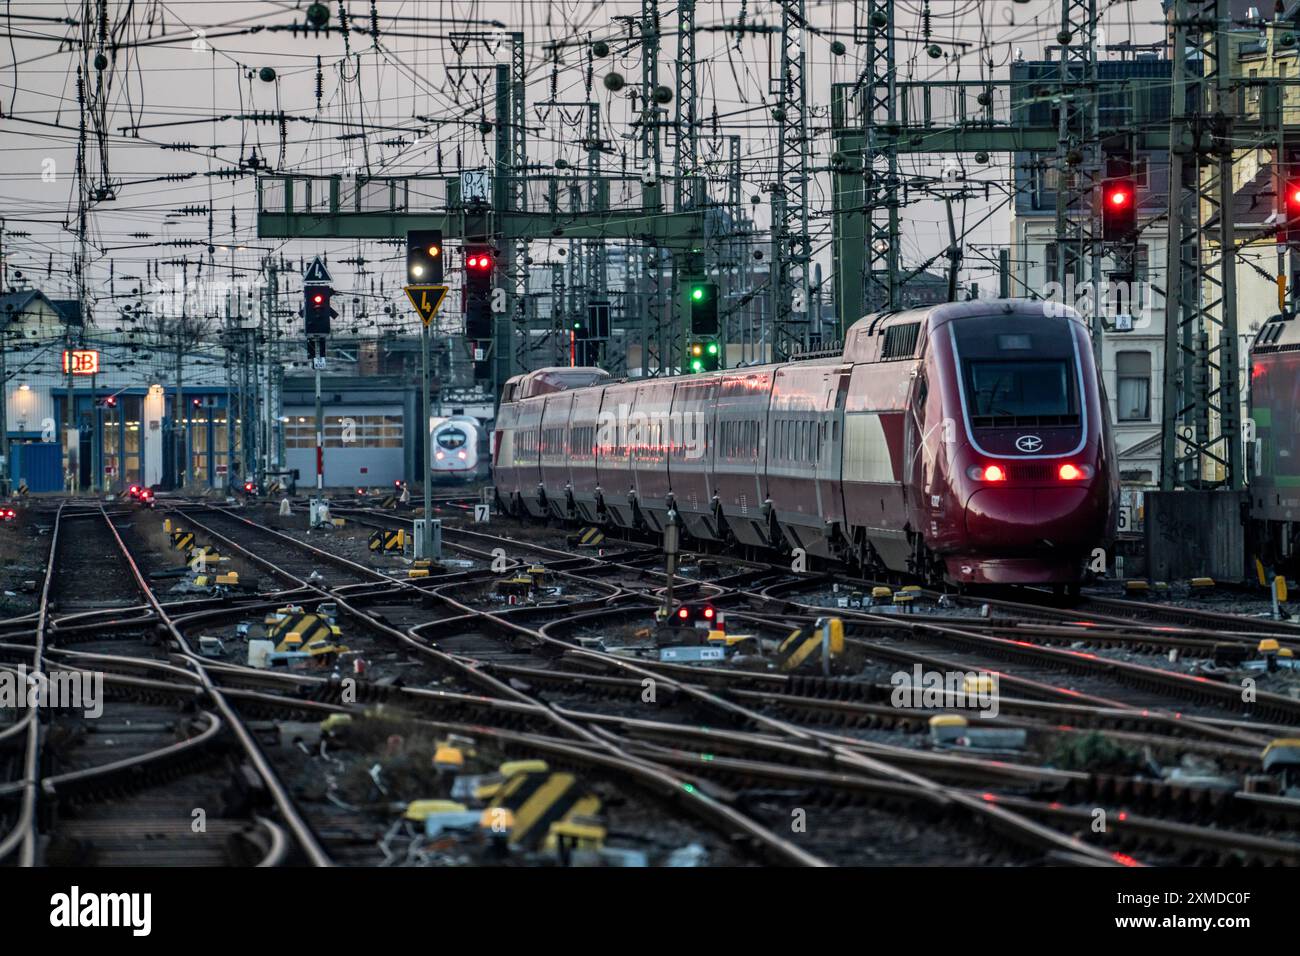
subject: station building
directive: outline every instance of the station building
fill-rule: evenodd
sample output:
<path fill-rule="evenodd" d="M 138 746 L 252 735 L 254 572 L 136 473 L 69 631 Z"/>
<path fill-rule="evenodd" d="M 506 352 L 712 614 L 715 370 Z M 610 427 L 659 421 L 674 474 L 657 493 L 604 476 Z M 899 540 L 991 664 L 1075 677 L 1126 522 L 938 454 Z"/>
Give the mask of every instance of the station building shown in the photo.
<path fill-rule="evenodd" d="M 267 474 L 307 487 L 315 486 L 315 379 L 305 355 L 288 348 L 286 361 L 241 368 L 239 355 L 207 342 L 184 350 L 179 361 L 174 349 L 132 341 L 126 334 L 84 325 L 76 302 L 53 299 L 34 289 L 0 295 L 0 430 L 5 437 L 1 478 L 35 492 L 119 492 L 135 483 L 160 488 L 225 488 Z M 339 341 L 331 350 L 322 380 L 325 485 L 330 488 L 391 486 L 395 481 L 418 482 L 421 447 L 418 340 L 399 337 L 387 340 Z M 490 426 L 493 409 L 491 396 L 451 384 L 464 370 L 444 367 L 433 402 L 433 415 L 467 414 Z"/>
<path fill-rule="evenodd" d="M 115 333 L 90 331 L 83 325 L 77 303 L 50 299 L 36 289 L 0 295 L 0 377 L 4 383 L 0 412 L 7 449 L 5 475 L 15 488 L 25 484 L 32 492 L 75 490 L 118 490 L 134 483 L 169 487 L 178 483 L 178 474 L 188 470 L 185 480 L 197 484 L 221 484 L 231 469 L 230 389 L 221 355 L 197 353 L 185 355 L 178 384 L 175 374 L 159 371 L 171 359 Z M 182 441 L 189 458 L 177 450 Z"/>

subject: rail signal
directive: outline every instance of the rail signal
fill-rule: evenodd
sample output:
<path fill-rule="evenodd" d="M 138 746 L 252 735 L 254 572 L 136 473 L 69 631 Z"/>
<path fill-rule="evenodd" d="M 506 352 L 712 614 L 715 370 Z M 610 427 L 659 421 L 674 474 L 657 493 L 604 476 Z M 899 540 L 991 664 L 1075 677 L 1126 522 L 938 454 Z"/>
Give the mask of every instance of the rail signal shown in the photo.
<path fill-rule="evenodd" d="M 1280 240 L 1287 243 L 1300 243 L 1300 178 L 1287 180 L 1285 187 L 1285 215 L 1286 221 L 1279 235 Z"/>
<path fill-rule="evenodd" d="M 442 230 L 413 230 L 407 232 L 407 284 L 418 285 L 441 284 L 444 276 L 443 263 L 444 255 Z"/>
<path fill-rule="evenodd" d="M 692 341 L 688 346 L 687 372 L 692 373 L 706 372 L 719 370 L 722 366 L 722 350 L 720 344 L 714 339 Z"/>
<path fill-rule="evenodd" d="M 495 263 L 493 250 L 487 245 L 465 244 L 465 274 L 464 278 L 466 329 L 466 336 L 472 340 L 487 340 L 492 338 L 493 328 L 491 305 L 492 278 Z"/>
<path fill-rule="evenodd" d="M 1134 179 L 1125 177 L 1106 181 L 1102 189 L 1102 212 L 1103 240 L 1109 242 L 1118 242 L 1130 239 L 1137 230 L 1137 197 Z"/>
<path fill-rule="evenodd" d="M 307 336 L 325 336 L 330 334 L 330 323 L 332 318 L 336 318 L 338 314 L 331 306 L 331 298 L 334 293 L 330 286 L 309 286 L 304 289 L 304 314 L 305 331 Z"/>
<path fill-rule="evenodd" d="M 716 283 L 708 282 L 692 282 L 687 284 L 686 298 L 690 324 L 690 332 L 694 335 L 716 335 L 718 331 L 718 287 Z"/>

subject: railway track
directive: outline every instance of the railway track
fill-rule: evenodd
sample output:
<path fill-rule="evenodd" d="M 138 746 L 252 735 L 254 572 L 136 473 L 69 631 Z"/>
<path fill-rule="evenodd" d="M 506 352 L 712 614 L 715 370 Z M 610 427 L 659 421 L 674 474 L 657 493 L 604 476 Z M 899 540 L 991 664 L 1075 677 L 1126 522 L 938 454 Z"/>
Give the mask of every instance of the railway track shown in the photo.
<path fill-rule="evenodd" d="M 1167 728 L 1171 724 L 1179 726 L 1180 731 L 1202 733 L 1212 741 L 1234 740 L 1239 746 L 1230 749 L 1228 744 L 1208 742 L 1200 746 L 1209 749 L 1219 749 L 1219 757 L 1232 756 L 1246 766 L 1252 753 L 1257 760 L 1258 750 L 1253 748 L 1269 739 L 1269 735 L 1289 732 L 1288 722 L 1294 717 L 1294 702 L 1284 699 L 1268 699 L 1262 708 L 1250 708 L 1254 716 L 1254 720 L 1240 721 L 1211 718 L 1204 724 L 1188 719 L 1184 711 L 1178 710 L 1165 714 L 1151 714 L 1149 708 L 1135 707 L 1129 710 L 1131 704 L 1106 707 L 1095 706 L 1090 709 L 1094 715 L 1107 714 L 1112 719 L 1131 719 L 1140 714 L 1139 720 L 1162 724 Z M 1218 690 L 1205 690 L 1201 681 L 1185 681 L 1184 675 L 1171 674 L 1167 675 L 1150 668 L 1136 669 L 1119 668 L 1128 671 L 1128 677 L 1140 676 L 1165 693 L 1172 686 L 1188 696 L 1221 704 L 1237 699 Z M 1091 626 L 1085 633 L 1094 641 L 1111 641 L 1120 645 L 1131 645 L 1144 640 L 1153 645 L 1163 645 L 1165 641 L 1181 642 L 1183 650 L 1204 653 L 1213 649 L 1213 644 L 1179 635 L 1168 638 L 1106 631 L 1101 633 Z M 493 541 L 535 554 L 540 554 L 562 560 L 567 556 L 557 549 L 551 549 L 533 542 L 515 542 L 478 531 L 462 531 L 464 537 L 476 539 L 486 544 Z M 1068 655 L 1062 659 L 1067 666 L 1078 666 L 1096 657 Z M 1275 859 L 1287 861 L 1294 848 L 1285 845 L 1283 840 L 1283 845 L 1272 848 L 1276 853 Z M 1024 648 L 1024 641 L 1017 643 L 1014 648 L 1015 654 L 1027 653 L 1037 655 L 1042 652 L 1040 648 Z M 1148 743 L 1167 739 L 1148 732 L 1143 742 L 1142 735 L 1134 735 L 1135 741 Z M 1071 612 L 1066 610 L 1047 608 L 1049 619 L 1059 619 Z M 1120 790 L 1134 791 L 1141 788 L 1141 783 L 1130 786 L 1112 781 L 1109 785 Z M 914 619 L 908 622 L 910 627 L 930 626 L 934 621 Z M 1285 722 L 1271 725 L 1261 722 L 1272 716 Z M 808 620 L 815 612 L 827 613 L 827 609 L 809 607 Z M 384 514 L 380 522 L 391 522 L 396 519 Z M 566 621 L 565 627 L 580 626 L 577 621 Z M 636 682 L 623 680 L 625 687 L 634 688 Z M 1184 788 L 1174 787 L 1170 790 L 1181 794 L 1187 792 Z M 535 673 L 528 675 L 536 679 L 545 679 L 545 675 Z M 1067 694 L 1065 698 L 1081 699 L 1079 694 Z M 497 669 L 501 673 L 509 673 L 507 665 Z M 878 708 L 874 717 L 882 717 L 883 708 Z M 982 640 L 989 635 L 977 634 L 974 639 Z M 716 596 L 726 598 L 725 591 L 719 591 Z M 1141 628 L 1149 635 L 1155 628 Z M 1065 633 L 1055 632 L 1057 638 L 1065 638 Z M 620 678 L 603 678 L 618 683 Z M 1098 625 L 1097 621 L 1089 621 L 1089 625 Z M 1131 702 L 1133 696 L 1131 692 L 1127 696 Z M 1097 701 L 1102 704 L 1115 702 Z M 738 614 L 732 611 L 732 619 Z M 948 621 L 950 629 L 954 622 Z M 1049 625 L 1035 625 L 1045 628 Z M 1181 746 L 1187 746 L 1185 739 Z M 1242 635 L 1241 640 L 1249 639 Z M 1106 665 L 1108 671 L 1113 669 Z"/>
<path fill-rule="evenodd" d="M 989 818 L 995 818 L 997 825 L 1018 833 L 1019 839 L 1036 844 L 1053 844 L 1053 852 L 1079 852 L 1074 841 L 1036 826 L 1029 821 L 1012 817 L 982 804 L 963 801 L 966 805 L 966 811 L 979 818 L 981 823 L 987 823 Z M 467 621 L 477 617 L 494 623 L 490 630 L 507 632 L 514 637 L 523 637 L 531 643 L 550 645 L 552 652 L 562 653 L 572 647 L 563 641 L 556 641 L 511 619 L 509 613 L 484 613 L 443 593 L 438 595 L 442 601 L 460 611 L 460 617 Z M 735 717 L 735 706 L 706 693 L 702 701 L 697 697 L 691 703 L 697 706 L 703 702 L 712 708 L 720 708 Z M 590 732 L 580 727 L 564 727 L 570 732 L 576 731 L 579 737 L 590 737 Z M 761 723 L 768 720 L 760 714 L 746 714 L 746 718 Z M 797 728 L 789 727 L 784 731 L 799 735 Z M 849 760 L 859 760 L 857 754 L 849 754 Z M 923 792 L 933 785 L 928 783 Z M 695 691 L 694 696 L 704 693 Z"/>
<path fill-rule="evenodd" d="M 106 510 L 76 515 L 61 507 L 55 516 L 29 673 L 49 679 L 50 697 L 23 715 L 30 729 L 24 744 L 24 778 L 17 790 L 23 806 L 12 829 L 0 842 L 0 861 L 30 864 L 158 865 L 278 863 L 290 858 L 324 865 L 328 861 L 250 734 L 145 580 Z M 136 660 L 139 666 L 167 664 L 184 677 L 187 696 L 181 702 L 148 694 L 122 697 L 94 661 Z M 68 620 L 83 624 L 86 612 L 146 605 L 152 633 L 139 629 L 140 620 L 117 621 L 110 641 L 61 644 L 58 625 Z M 54 696 L 57 687 L 79 687 L 85 692 L 78 704 Z M 6 645 L 8 652 L 22 658 L 22 648 Z"/>
<path fill-rule="evenodd" d="M 139 582 L 130 596 L 104 608 L 90 592 L 34 630 L 58 638 L 42 654 L 47 666 L 103 672 L 118 722 L 89 735 L 55 734 L 75 745 L 66 753 L 48 751 L 46 810 L 83 807 L 82 816 L 50 813 L 56 838 L 41 843 L 42 859 L 131 861 L 150 828 L 230 773 L 226 766 L 256 767 L 228 720 L 267 746 L 280 728 L 381 704 L 411 716 L 418 733 L 470 735 L 506 755 L 537 755 L 597 778 L 631 781 L 647 809 L 636 815 L 662 829 L 688 818 L 743 849 L 744 857 L 788 864 L 926 862 L 945 852 L 972 864 L 1057 862 L 1120 865 L 1179 862 L 1295 863 L 1291 806 L 1128 774 L 1061 771 L 1037 762 L 918 747 L 932 713 L 901 711 L 889 705 L 887 684 L 729 669 L 707 669 L 616 657 L 576 640 L 594 622 L 646 620 L 665 583 L 652 551 L 632 544 L 596 557 L 478 530 L 444 528 L 445 543 L 472 560 L 472 568 L 407 580 L 347 558 L 331 546 L 261 525 L 227 509 L 180 504 L 175 517 L 261 578 L 259 592 L 221 601 L 197 596 L 159 602 L 132 559 L 149 551 L 137 524 L 101 513 L 97 535 L 117 538 L 123 568 Z M 1033 693 L 1022 655 L 1067 651 L 1071 628 L 1057 616 L 1020 626 L 1039 630 L 1043 646 L 1002 636 L 1009 625 L 908 615 L 892 620 L 844 610 L 856 651 L 868 655 L 962 653 L 963 641 L 983 656 L 1005 648 L 1016 696 L 1004 696 L 998 726 L 1024 728 L 1035 741 L 1100 734 L 1159 756 L 1193 753 L 1244 775 L 1260 743 L 1289 730 L 1290 712 L 1216 715 L 1136 707 L 1132 687 L 1116 699 Z M 286 600 L 334 603 L 368 643 L 366 653 L 414 681 L 359 681 L 360 697 L 346 702 L 334 677 L 260 671 L 196 658 L 186 641 Z M 686 589 L 728 609 L 729 621 L 775 635 L 829 610 L 784 596 L 789 576 L 773 566 L 721 563 Z M 374 863 L 376 843 L 393 852 L 376 821 L 344 805 L 333 815 L 309 794 L 289 800 L 325 862 Z M 303 858 L 281 810 L 251 796 L 238 825 L 215 841 L 241 848 L 237 862 Z M 540 564 L 565 585 L 566 601 L 509 607 L 485 598 L 497 576 L 485 561 L 504 550 L 515 569 Z M 833 813 L 841 830 L 795 841 L 782 836 L 791 799 L 818 820 Z M 152 799 L 116 816 L 96 794 L 123 781 L 149 779 Z M 263 755 L 273 776 L 329 769 L 316 755 L 272 746 Z M 1096 840 L 1077 827 L 1078 814 L 1101 805 L 1127 824 Z M 154 858 L 209 863 L 221 855 L 176 834 L 177 844 Z M 26 649 L 17 626 L 0 637 L 0 661 L 9 662 Z M 863 852 L 888 832 L 903 834 L 895 856 Z M 648 679 L 658 684 L 662 703 L 648 712 L 637 696 Z M 1103 631 L 1094 639 L 1139 647 L 1142 633 Z M 349 519 L 392 528 L 402 517 L 356 511 Z M 112 639 L 90 642 L 84 634 L 94 622 L 108 623 Z M 1200 638 L 1177 634 L 1187 654 L 1212 651 Z M 131 769 L 134 762 L 170 767 L 170 789 L 160 772 Z M 160 827 L 157 850 L 174 842 Z M 21 734 L 0 723 L 0 740 Z M 151 720 L 161 706 L 172 720 Z"/>

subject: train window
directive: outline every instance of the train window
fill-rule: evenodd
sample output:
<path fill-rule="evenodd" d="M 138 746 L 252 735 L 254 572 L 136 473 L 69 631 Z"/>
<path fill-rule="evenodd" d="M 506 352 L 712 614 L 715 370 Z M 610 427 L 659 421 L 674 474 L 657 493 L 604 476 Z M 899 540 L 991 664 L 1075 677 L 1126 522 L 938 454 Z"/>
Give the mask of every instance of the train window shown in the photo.
<path fill-rule="evenodd" d="M 967 405 L 975 427 L 1075 424 L 1079 418 L 1075 365 L 1075 347 L 1069 322 L 1038 319 L 1005 320 L 996 323 L 987 318 L 968 318 L 952 322 Z"/>
<path fill-rule="evenodd" d="M 1021 350 L 1032 350 L 1032 340 L 1030 335 L 1026 334 L 999 334 L 997 338 L 999 349 L 1004 351 Z"/>
<path fill-rule="evenodd" d="M 1063 360 L 1004 361 L 975 360 L 966 362 L 966 376 L 972 415 L 980 417 L 1026 417 L 1065 416 L 1074 412 L 1073 395 L 1069 379 L 1069 365 Z"/>

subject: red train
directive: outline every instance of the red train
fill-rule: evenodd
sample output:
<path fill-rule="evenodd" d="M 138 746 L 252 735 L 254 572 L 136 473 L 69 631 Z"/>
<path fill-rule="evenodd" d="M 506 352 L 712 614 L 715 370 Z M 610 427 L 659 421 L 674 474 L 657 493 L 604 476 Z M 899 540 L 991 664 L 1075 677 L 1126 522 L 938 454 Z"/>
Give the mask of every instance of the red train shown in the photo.
<path fill-rule="evenodd" d="M 598 522 L 658 532 L 672 519 L 697 538 L 807 553 L 854 562 L 868 572 L 890 571 L 958 584 L 1045 584 L 1077 588 L 1094 548 L 1110 543 L 1118 485 L 1107 405 L 1084 322 L 1068 308 L 1049 315 L 1041 301 L 979 300 L 865 317 L 849 329 L 842 354 L 688 376 L 616 381 L 597 368 L 549 368 L 512 378 L 505 386 L 492 447 L 499 504 L 510 513 Z"/>

